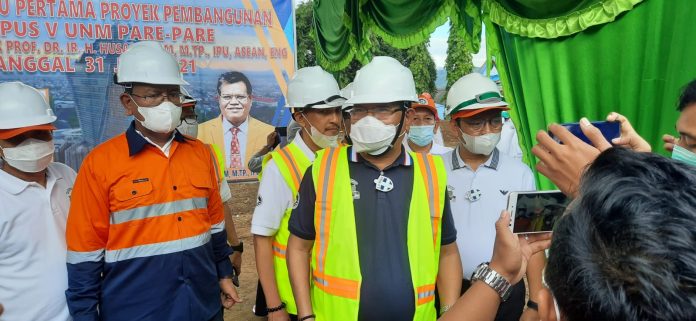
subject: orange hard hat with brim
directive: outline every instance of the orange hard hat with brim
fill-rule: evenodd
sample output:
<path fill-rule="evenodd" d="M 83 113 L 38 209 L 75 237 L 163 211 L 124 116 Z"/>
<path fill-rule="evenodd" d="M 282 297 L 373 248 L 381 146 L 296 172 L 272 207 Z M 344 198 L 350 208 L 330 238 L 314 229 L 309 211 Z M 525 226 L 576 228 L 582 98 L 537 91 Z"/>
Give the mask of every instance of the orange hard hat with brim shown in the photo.
<path fill-rule="evenodd" d="M 427 109 L 432 112 L 436 120 L 439 120 L 438 112 L 434 101 L 429 93 L 422 93 L 422 94 L 418 96 L 418 102 L 416 102 L 412 103 L 411 108 L 422 108 Z"/>
<path fill-rule="evenodd" d="M 33 130 L 55 130 L 56 128 L 54 125 L 49 123 L 49 124 L 36 125 L 24 127 L 8 129 L 0 129 L 0 139 L 8 139 Z"/>
<path fill-rule="evenodd" d="M 486 111 L 495 110 L 505 111 L 511 109 L 506 106 L 496 106 L 492 107 L 486 107 L 477 109 L 461 110 L 452 115 L 451 118 L 453 120 L 460 118 L 469 118 Z"/>

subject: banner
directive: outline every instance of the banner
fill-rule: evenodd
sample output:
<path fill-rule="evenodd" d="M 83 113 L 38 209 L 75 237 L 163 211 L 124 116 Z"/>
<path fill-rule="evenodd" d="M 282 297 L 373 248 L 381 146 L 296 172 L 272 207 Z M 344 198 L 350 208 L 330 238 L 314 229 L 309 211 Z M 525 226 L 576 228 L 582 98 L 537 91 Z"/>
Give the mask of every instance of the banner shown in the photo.
<path fill-rule="evenodd" d="M 55 160 L 78 170 L 83 158 L 95 146 L 125 131 L 134 118 L 126 116 L 119 99 L 124 87 L 113 83 L 119 55 L 135 42 L 143 40 L 159 41 L 179 60 L 184 77 L 191 84 L 185 88 L 197 100 L 196 111 L 200 125 L 198 138 L 206 143 L 213 144 L 224 154 L 228 181 L 256 180 L 256 174 L 247 169 L 248 160 L 266 144 L 266 136 L 278 126 L 285 126 L 291 117 L 284 107 L 287 84 L 295 69 L 294 9 L 291 0 L 242 0 L 224 1 L 166 0 L 133 1 L 81 0 L 0 0 L 0 81 L 21 81 L 44 92 L 58 119 L 54 136 L 56 147 Z"/>

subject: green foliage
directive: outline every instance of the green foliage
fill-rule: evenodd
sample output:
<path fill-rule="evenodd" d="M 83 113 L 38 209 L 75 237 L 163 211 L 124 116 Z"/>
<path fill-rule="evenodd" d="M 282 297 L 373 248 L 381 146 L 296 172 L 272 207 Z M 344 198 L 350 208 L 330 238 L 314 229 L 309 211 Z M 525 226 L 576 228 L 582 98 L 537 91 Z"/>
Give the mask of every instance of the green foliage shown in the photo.
<path fill-rule="evenodd" d="M 465 44 L 465 39 L 459 35 L 465 34 L 456 28 L 460 28 L 459 24 L 451 21 L 448 43 L 447 55 L 445 63 L 445 67 L 447 78 L 447 84 L 446 88 L 449 89 L 451 85 L 464 75 L 471 73 L 473 69 L 472 54 Z"/>
<path fill-rule="evenodd" d="M 296 16 L 296 25 L 297 51 L 297 58 L 298 68 L 300 68 L 317 65 L 317 59 L 316 61 L 313 25 L 313 5 L 311 0 L 298 5 L 295 12 Z"/>

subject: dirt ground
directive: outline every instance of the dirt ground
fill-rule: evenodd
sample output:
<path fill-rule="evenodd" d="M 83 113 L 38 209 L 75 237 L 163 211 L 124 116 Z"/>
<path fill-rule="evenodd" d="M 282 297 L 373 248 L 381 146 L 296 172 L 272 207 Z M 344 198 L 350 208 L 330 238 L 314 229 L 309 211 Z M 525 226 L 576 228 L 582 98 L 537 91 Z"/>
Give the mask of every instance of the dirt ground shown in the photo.
<path fill-rule="evenodd" d="M 224 319 L 227 321 L 236 321 L 265 320 L 265 317 L 256 317 L 252 312 L 252 307 L 255 301 L 257 278 L 253 242 L 253 238 L 250 232 L 250 224 L 254 207 L 256 202 L 258 183 L 242 183 L 230 185 L 233 197 L 235 201 L 232 208 L 237 232 L 239 237 L 244 243 L 244 247 L 242 267 L 242 272 L 240 276 L 240 285 L 238 291 L 244 301 L 236 305 L 230 310 L 225 311 Z"/>

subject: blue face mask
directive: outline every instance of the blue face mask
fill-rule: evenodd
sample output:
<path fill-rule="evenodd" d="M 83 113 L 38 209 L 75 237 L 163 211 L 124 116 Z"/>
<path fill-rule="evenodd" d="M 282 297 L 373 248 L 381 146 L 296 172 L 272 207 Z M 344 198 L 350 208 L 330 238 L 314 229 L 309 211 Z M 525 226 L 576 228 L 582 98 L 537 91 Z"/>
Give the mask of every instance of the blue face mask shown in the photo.
<path fill-rule="evenodd" d="M 434 125 L 426 125 L 422 126 L 411 126 L 408 133 L 408 139 L 415 144 L 422 147 L 429 145 L 433 141 L 434 133 Z"/>
<path fill-rule="evenodd" d="M 690 151 L 680 146 L 676 145 L 674 145 L 672 156 L 671 158 L 685 163 L 692 166 L 696 166 L 696 153 Z"/>

